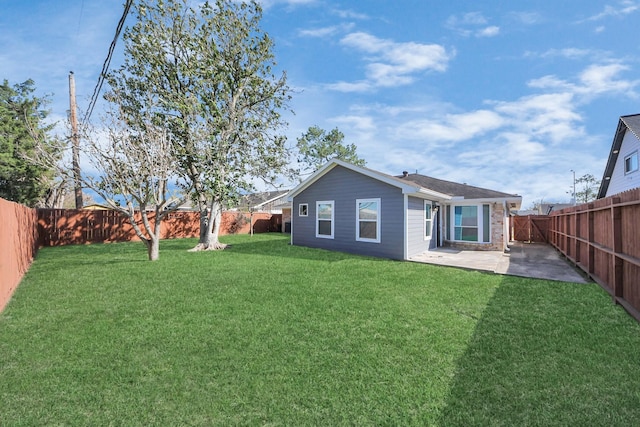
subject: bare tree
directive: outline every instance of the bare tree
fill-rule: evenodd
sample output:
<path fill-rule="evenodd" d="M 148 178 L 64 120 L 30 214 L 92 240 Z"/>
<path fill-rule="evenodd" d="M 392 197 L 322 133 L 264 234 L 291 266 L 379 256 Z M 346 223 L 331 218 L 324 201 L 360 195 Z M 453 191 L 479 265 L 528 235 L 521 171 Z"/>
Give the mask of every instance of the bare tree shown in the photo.
<path fill-rule="evenodd" d="M 149 260 L 158 260 L 162 221 L 168 213 L 174 210 L 185 201 L 185 197 L 179 198 L 175 195 L 175 188 L 189 188 L 189 185 L 178 167 L 174 143 L 171 135 L 149 104 L 141 111 L 140 120 L 134 124 L 128 122 L 118 107 L 118 98 L 112 94 L 108 97 L 114 102 L 104 121 L 106 134 L 104 139 L 95 134 L 88 140 L 83 150 L 94 170 L 92 174 L 83 177 L 84 186 L 93 190 L 101 196 L 112 209 L 116 210 L 128 218 L 136 234 L 147 247 Z M 174 190 L 169 187 L 173 182 Z"/>

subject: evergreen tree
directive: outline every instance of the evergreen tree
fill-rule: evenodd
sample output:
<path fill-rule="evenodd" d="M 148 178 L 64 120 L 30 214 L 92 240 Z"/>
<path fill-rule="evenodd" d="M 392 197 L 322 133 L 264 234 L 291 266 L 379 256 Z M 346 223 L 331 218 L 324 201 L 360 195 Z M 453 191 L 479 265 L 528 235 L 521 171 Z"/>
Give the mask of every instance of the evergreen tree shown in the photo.
<path fill-rule="evenodd" d="M 29 159 L 36 158 L 36 149 L 52 150 L 47 141 L 49 133 L 53 127 L 44 123 L 48 113 L 44 108 L 49 100 L 45 97 L 39 98 L 34 95 L 35 89 L 35 82 L 30 79 L 22 83 L 11 86 L 6 79 L 0 87 L 0 197 L 29 206 L 36 206 L 43 198 L 52 185 L 54 175 L 54 169 L 39 165 Z"/>
<path fill-rule="evenodd" d="M 356 154 L 357 148 L 355 144 L 344 144 L 344 134 L 336 128 L 328 132 L 317 126 L 313 126 L 297 140 L 298 158 L 298 162 L 301 167 L 300 174 L 300 180 L 319 169 L 322 165 L 335 158 L 345 161 L 358 166 L 363 166 L 367 163 Z"/>

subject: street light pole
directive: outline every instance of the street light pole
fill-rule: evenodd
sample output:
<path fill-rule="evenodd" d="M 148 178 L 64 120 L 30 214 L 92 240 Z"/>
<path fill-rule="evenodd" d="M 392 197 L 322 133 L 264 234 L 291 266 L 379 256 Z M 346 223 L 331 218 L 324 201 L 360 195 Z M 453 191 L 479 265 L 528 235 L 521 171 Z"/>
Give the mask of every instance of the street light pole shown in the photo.
<path fill-rule="evenodd" d="M 577 204 L 576 197 L 576 182 L 575 171 L 573 170 L 570 171 L 573 173 L 573 204 L 574 206 Z"/>

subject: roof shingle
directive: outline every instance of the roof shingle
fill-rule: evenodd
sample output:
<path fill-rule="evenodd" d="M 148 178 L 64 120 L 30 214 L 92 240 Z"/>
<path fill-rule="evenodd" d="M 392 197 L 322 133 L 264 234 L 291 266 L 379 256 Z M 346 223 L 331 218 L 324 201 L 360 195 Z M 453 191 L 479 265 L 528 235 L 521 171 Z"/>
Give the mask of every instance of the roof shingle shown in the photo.
<path fill-rule="evenodd" d="M 506 198 L 515 197 L 519 197 L 518 195 L 506 193 L 474 186 L 444 180 L 418 174 L 406 174 L 408 175 L 396 176 L 395 178 L 414 183 L 422 187 L 455 197 L 462 197 L 466 199 Z"/>

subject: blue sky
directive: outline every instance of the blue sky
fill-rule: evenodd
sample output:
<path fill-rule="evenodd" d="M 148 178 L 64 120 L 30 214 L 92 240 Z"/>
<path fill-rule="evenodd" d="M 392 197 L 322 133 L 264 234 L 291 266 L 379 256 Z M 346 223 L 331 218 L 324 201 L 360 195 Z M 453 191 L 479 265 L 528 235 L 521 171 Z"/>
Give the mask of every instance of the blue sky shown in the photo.
<path fill-rule="evenodd" d="M 289 84 L 294 90 L 287 132 L 291 145 L 312 124 L 329 130 L 337 126 L 345 135 L 345 142 L 356 144 L 368 167 L 390 174 L 400 174 L 403 170 L 522 195 L 524 208 L 536 201 L 569 201 L 574 169 L 578 177 L 589 173 L 601 179 L 619 116 L 640 113 L 640 46 L 637 42 L 637 23 L 640 18 L 640 0 L 482 1 L 369 0 L 365 1 L 299 0 L 264 0 L 263 28 L 274 40 L 278 66 L 287 72 Z M 0 0 L 0 77 L 14 83 L 34 78 L 39 94 L 52 94 L 52 118 L 64 120 L 68 109 L 68 72 L 75 71 L 79 109 L 87 107 L 122 10 L 122 2 L 100 0 L 18 1 Z M 116 68 L 122 61 L 121 42 L 111 65 Z"/>

